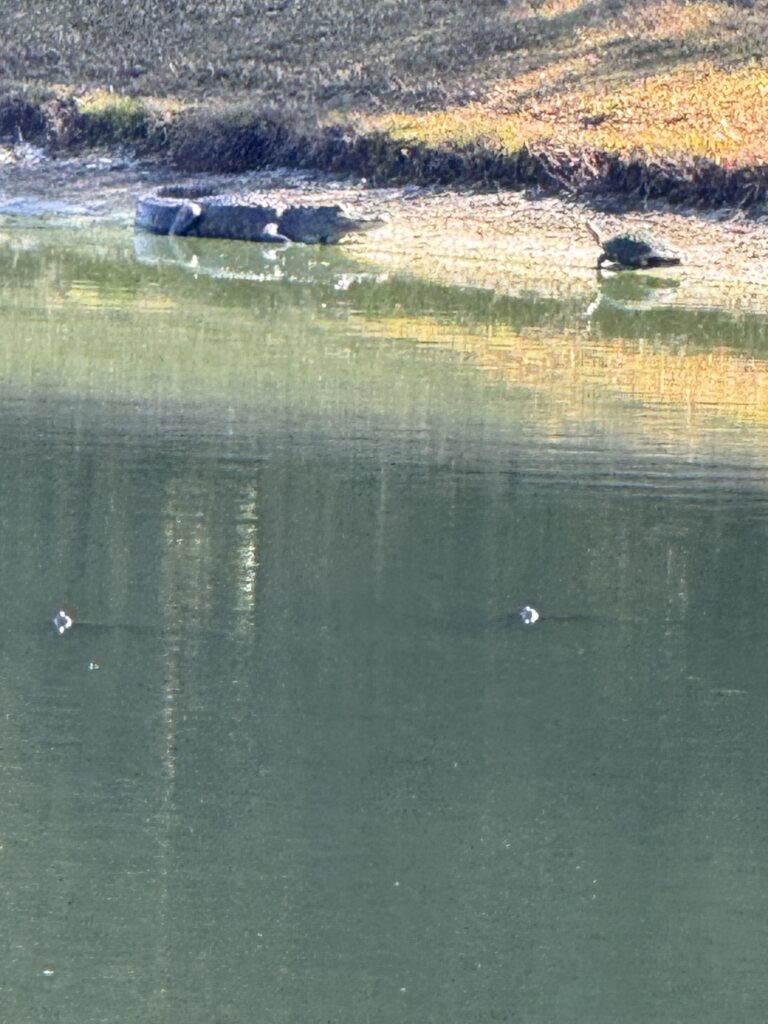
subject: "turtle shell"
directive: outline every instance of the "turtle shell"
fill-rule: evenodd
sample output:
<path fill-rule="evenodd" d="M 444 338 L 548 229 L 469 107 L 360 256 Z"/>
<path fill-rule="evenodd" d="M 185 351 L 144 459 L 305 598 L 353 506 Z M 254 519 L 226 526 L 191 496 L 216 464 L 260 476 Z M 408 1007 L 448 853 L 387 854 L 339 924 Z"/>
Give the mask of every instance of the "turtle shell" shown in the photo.
<path fill-rule="evenodd" d="M 604 254 L 609 260 L 629 268 L 653 267 L 680 264 L 680 256 L 662 241 L 642 232 L 626 232 L 617 235 L 602 243 Z"/>

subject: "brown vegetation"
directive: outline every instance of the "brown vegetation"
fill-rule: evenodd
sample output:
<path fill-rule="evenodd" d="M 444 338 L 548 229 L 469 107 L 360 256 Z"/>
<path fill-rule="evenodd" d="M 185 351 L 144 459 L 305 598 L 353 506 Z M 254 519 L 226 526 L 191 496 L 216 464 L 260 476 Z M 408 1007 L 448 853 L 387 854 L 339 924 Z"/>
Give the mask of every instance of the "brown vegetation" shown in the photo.
<path fill-rule="evenodd" d="M 5 18 L 0 57 L 0 133 L 58 145 L 129 144 L 142 150 L 170 154 L 181 168 L 235 170 L 281 163 L 365 174 L 374 181 L 469 182 L 498 186 L 536 185 L 575 193 L 617 191 L 644 199 L 663 197 L 685 204 L 761 206 L 768 195 L 768 0 L 650 0 L 642 5 L 624 0 L 481 0 L 468 8 L 462 0 L 331 0 L 323 5 L 302 0 L 180 0 L 176 2 L 109 0 L 95 8 L 88 0 L 62 0 L 54 5 L 22 0 Z"/>

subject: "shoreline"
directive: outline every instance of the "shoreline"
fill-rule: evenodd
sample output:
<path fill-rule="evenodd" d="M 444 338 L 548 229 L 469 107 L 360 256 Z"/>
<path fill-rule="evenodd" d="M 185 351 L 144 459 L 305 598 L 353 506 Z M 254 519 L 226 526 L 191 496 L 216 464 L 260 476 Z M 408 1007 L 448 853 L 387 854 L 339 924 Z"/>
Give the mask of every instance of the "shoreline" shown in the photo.
<path fill-rule="evenodd" d="M 685 265 L 653 273 L 675 283 L 675 303 L 740 309 L 764 309 L 768 300 L 768 223 L 740 209 L 709 211 L 649 203 L 644 211 L 614 201 L 600 206 L 530 190 L 485 190 L 431 186 L 372 187 L 369 181 L 279 168 L 239 174 L 205 174 L 205 184 L 218 191 L 267 191 L 278 203 L 336 202 L 358 214 L 384 216 L 385 225 L 367 233 L 349 235 L 342 244 L 350 255 L 394 273 L 410 274 L 443 283 L 513 293 L 528 288 L 550 295 L 595 292 L 598 288 L 595 271 L 598 250 L 584 223 L 595 218 L 607 233 L 634 227 L 657 233 L 685 255 Z M 89 219 L 131 222 L 136 198 L 164 184 L 200 181 L 201 176 L 186 174 L 160 160 L 130 160 L 121 153 L 104 152 L 48 157 L 36 151 L 0 147 L 0 213 L 22 216 L 28 213 L 74 215 Z"/>
<path fill-rule="evenodd" d="M 64 158 L 102 147 L 172 164 L 179 173 L 243 173 L 274 166 L 360 179 L 380 188 L 412 186 L 499 191 L 526 189 L 611 213 L 644 212 L 649 204 L 665 203 L 677 210 L 740 210 L 755 218 L 768 216 L 768 143 L 765 101 L 768 88 L 768 8 L 751 0 L 713 0 L 702 5 L 661 0 L 644 5 L 584 3 L 580 0 L 511 0 L 480 5 L 469 19 L 459 0 L 424 5 L 411 0 L 374 6 L 358 0 L 323 6 L 280 4 L 181 2 L 171 10 L 141 2 L 85 19 L 77 3 L 47 9 L 23 1 L 0 43 L 0 139 L 32 144 Z"/>
<path fill-rule="evenodd" d="M 768 216 L 768 164 L 758 161 L 735 164 L 682 153 L 676 158 L 634 152 L 607 151 L 580 144 L 522 142 L 511 150 L 501 149 L 481 133 L 463 142 L 428 143 L 393 123 L 389 129 L 354 119 L 322 124 L 298 115 L 252 108 L 240 101 L 195 106 L 178 101 L 142 100 L 118 94 L 88 93 L 78 99 L 69 90 L 51 92 L 44 98 L 32 99 L 24 92 L 0 89 L 0 141 L 13 150 L 14 143 L 43 148 L 50 156 L 75 159 L 101 149 L 124 152 L 173 166 L 179 174 L 242 174 L 275 167 L 365 179 L 378 188 L 405 186 L 468 188 L 490 190 L 535 189 L 545 194 L 618 210 L 643 209 L 651 202 L 664 202 L 675 208 L 738 209 L 756 217 Z"/>

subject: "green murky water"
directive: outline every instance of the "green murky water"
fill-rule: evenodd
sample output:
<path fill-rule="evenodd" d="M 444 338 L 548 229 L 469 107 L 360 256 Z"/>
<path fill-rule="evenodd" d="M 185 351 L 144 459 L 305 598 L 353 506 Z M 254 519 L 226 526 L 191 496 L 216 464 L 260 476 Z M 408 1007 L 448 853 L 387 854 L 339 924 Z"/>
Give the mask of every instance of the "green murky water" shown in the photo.
<path fill-rule="evenodd" d="M 768 637 L 764 624 L 768 564 L 767 441 L 759 401 L 728 385 L 742 359 L 761 372 L 764 320 L 654 305 L 636 277 L 613 281 L 594 310 L 525 296 L 505 299 L 381 277 L 336 251 L 145 239 L 118 228 L 47 229 L 8 224 L 0 236 L 0 466 L 2 618 L 0 622 L 0 891 L 3 945 L 0 998 L 7 1021 L 126 1024 L 370 1024 L 762 1022 L 768 1000 Z M 639 363 L 635 391 L 618 384 L 617 338 L 669 366 L 682 346 L 731 352 L 718 404 L 694 407 L 652 390 Z M 575 335 L 589 365 L 564 371 L 539 340 Z M 60 605 L 75 611 L 78 627 L 57 639 L 49 620 Z M 530 602 L 543 612 L 536 626 L 522 626 L 516 610 Z"/>

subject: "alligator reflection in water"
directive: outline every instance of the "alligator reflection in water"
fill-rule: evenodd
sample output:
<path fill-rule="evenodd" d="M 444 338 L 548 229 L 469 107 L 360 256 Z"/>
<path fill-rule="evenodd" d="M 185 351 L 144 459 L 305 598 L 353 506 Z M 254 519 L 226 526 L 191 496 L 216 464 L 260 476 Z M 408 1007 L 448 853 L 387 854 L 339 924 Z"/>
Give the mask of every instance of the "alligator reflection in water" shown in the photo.
<path fill-rule="evenodd" d="M 454 368 L 468 378 L 463 362 L 508 384 L 521 399 L 537 392 L 557 405 L 544 436 L 558 438 L 573 432 L 574 414 L 594 415 L 596 401 L 610 400 L 610 412 L 634 430 L 633 410 L 624 397 L 716 412 L 737 409 L 740 420 L 766 416 L 768 319 L 758 311 L 694 307 L 684 301 L 684 286 L 666 272 L 619 275 L 602 283 L 603 302 L 584 323 L 587 294 L 541 295 L 529 289 L 512 294 L 452 286 L 377 271 L 341 247 L 255 246 L 244 242 L 158 236 L 109 227 L 98 231 L 98 245 L 83 246 L 83 233 L 65 229 L 13 232 L 0 247 L 0 269 L 52 301 L 48 280 L 55 280 L 57 311 L 77 324 L 64 358 L 53 335 L 29 345 L 27 325 L 10 334 L 18 379 L 73 392 L 77 386 L 136 401 L 148 396 L 183 400 L 204 394 L 249 417 L 266 404 L 253 399 L 254 389 L 271 401 L 267 375 L 253 374 L 253 323 L 281 343 L 259 348 L 259 359 L 279 363 L 279 372 L 296 382 L 290 393 L 315 410 L 337 400 L 329 398 L 331 385 L 349 394 L 343 359 L 323 368 L 323 388 L 313 388 L 303 367 L 311 348 L 293 343 L 307 331 L 324 334 L 313 357 L 327 363 L 327 352 L 361 352 L 356 374 L 370 364 L 375 372 L 401 373 L 399 361 L 411 348 L 422 353 L 408 364 L 426 370 L 429 349 L 452 374 Z M 132 343 L 110 349 L 112 362 L 90 357 L 83 317 L 96 309 L 114 310 L 116 303 L 137 326 L 130 339 L 143 338 L 142 358 L 132 357 Z M 210 340 L 205 330 L 181 343 L 179 315 L 189 315 L 244 342 L 211 361 Z M 406 415 L 404 389 L 387 386 L 377 393 L 382 407 L 397 395 Z M 365 416 L 378 398 L 374 388 L 368 388 Z M 344 340 L 332 343 L 340 317 L 344 325 Z M 167 322 L 168 329 L 161 346 L 152 339 Z M 125 267 L 126 258 L 139 260 L 145 269 Z M 83 367 L 84 377 L 75 380 L 73 367 Z M 158 369 L 173 364 L 173 378 Z M 112 334 L 123 329 L 110 321 Z"/>
<path fill-rule="evenodd" d="M 346 290 L 353 281 L 385 281 L 389 275 L 376 273 L 363 268 L 340 248 L 325 248 L 315 257 L 307 256 L 308 250 L 290 247 L 252 246 L 240 241 L 222 240 L 217 244 L 193 238 L 136 232 L 133 239 L 134 253 L 139 262 L 150 265 L 172 265 L 194 274 L 218 279 L 263 282 L 286 280 L 296 283 L 304 282 L 330 286 L 339 291 Z"/>
<path fill-rule="evenodd" d="M 308 248 L 304 247 L 253 246 L 243 242 L 207 240 L 136 232 L 133 238 L 134 255 L 142 264 L 173 265 L 191 273 L 212 278 L 261 282 L 311 283 L 341 292 L 355 285 L 355 308 L 368 311 L 376 317 L 376 324 L 360 323 L 361 330 L 377 333 L 381 315 L 387 317 L 396 309 L 395 321 L 402 326 L 395 333 L 402 336 L 405 325 L 420 340 L 423 333 L 434 343 L 430 323 L 443 333 L 452 346 L 454 330 L 446 326 L 449 321 L 474 324 L 483 332 L 490 327 L 496 334 L 530 328 L 559 334 L 576 326 L 582 332 L 585 319 L 605 339 L 629 339 L 688 340 L 700 347 L 728 345 L 740 350 L 754 343 L 763 348 L 768 338 L 768 322 L 763 314 L 749 311 L 739 313 L 717 306 L 696 308 L 679 301 L 680 279 L 673 273 L 621 274 L 603 278 L 596 299 L 585 308 L 582 295 L 556 299 L 526 290 L 520 294 L 502 295 L 486 289 L 457 287 L 410 279 L 366 266 L 341 247 Z"/>
<path fill-rule="evenodd" d="M 768 372 L 762 360 L 742 354 L 753 343 L 764 345 L 768 327 L 765 316 L 755 313 L 738 314 L 721 308 L 693 308 L 679 302 L 680 280 L 664 273 L 620 275 L 602 281 L 598 298 L 586 311 L 577 297 L 560 301 L 529 293 L 502 297 L 490 291 L 429 284 L 369 271 L 339 248 L 257 247 L 240 242 L 219 242 L 136 233 L 133 248 L 141 263 L 175 265 L 197 276 L 251 282 L 282 290 L 268 302 L 281 301 L 292 307 L 343 308 L 346 329 L 368 337 L 398 338 L 400 342 L 447 349 L 470 357 L 478 367 L 501 374 L 513 385 L 533 386 L 573 401 L 579 399 L 573 388 L 574 374 L 605 394 L 713 409 L 739 409 L 739 417 L 764 415 L 763 378 Z M 257 293 L 249 291 L 248 302 L 255 301 Z M 215 287 L 208 300 L 217 303 Z"/>

